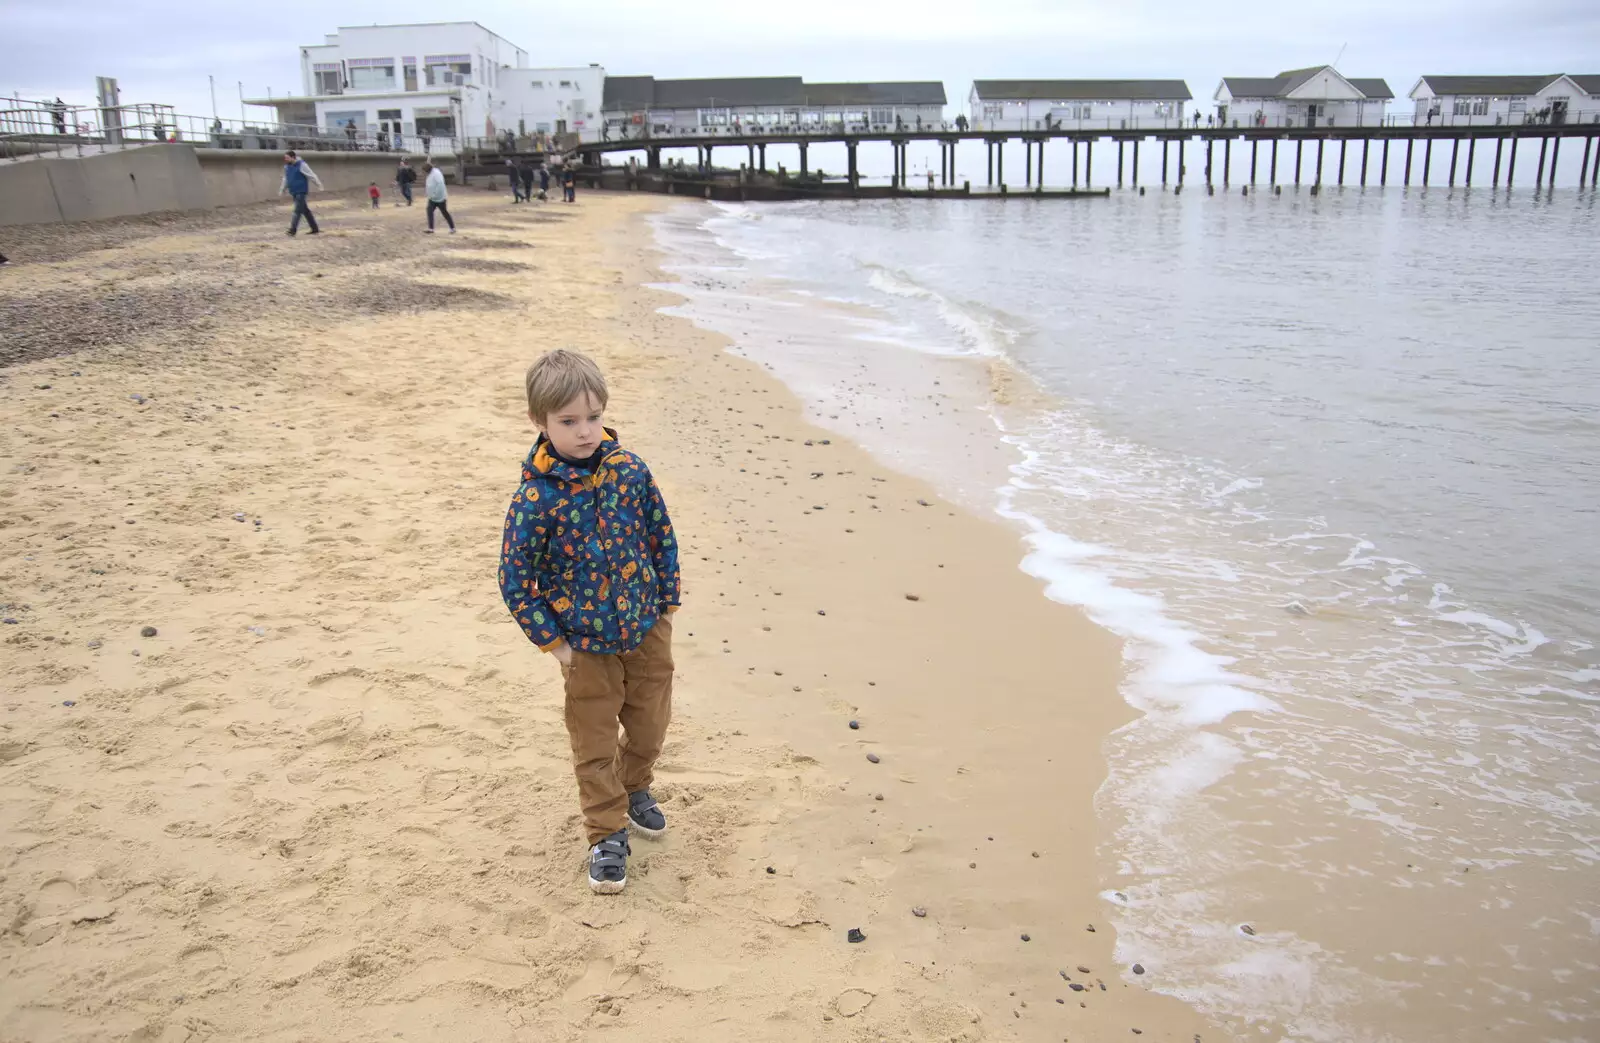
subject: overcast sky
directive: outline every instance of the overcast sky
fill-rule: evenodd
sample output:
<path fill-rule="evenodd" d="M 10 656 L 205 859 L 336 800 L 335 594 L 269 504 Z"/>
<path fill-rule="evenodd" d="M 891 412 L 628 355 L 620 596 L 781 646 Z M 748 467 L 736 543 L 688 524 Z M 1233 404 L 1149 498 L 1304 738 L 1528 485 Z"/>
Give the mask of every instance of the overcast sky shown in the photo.
<path fill-rule="evenodd" d="M 240 5 L 157 0 L 136 3 L 76 0 L 0 0 L 0 91 L 91 104 L 96 74 L 119 78 L 124 103 L 161 102 L 203 117 L 212 111 L 206 76 L 216 76 L 219 114 L 238 118 L 238 81 L 248 97 L 299 91 L 298 49 L 343 25 L 472 18 L 530 52 L 532 65 L 602 64 L 611 73 L 672 77 L 788 74 L 814 80 L 943 79 L 954 108 L 963 107 L 971 78 L 1184 78 L 1198 99 L 1209 99 L 1222 75 L 1272 75 L 1281 70 L 1333 62 L 1348 76 L 1383 76 L 1402 99 L 1420 74 L 1600 72 L 1600 0 L 1452 0 L 1449 4 L 1359 0 L 1313 6 L 1255 1 L 1201 4 L 1171 0 L 974 0 L 964 1 L 824 0 L 784 5 L 710 0 L 691 5 L 625 0 L 594 4 L 481 2 L 445 5 L 285 0 Z"/>

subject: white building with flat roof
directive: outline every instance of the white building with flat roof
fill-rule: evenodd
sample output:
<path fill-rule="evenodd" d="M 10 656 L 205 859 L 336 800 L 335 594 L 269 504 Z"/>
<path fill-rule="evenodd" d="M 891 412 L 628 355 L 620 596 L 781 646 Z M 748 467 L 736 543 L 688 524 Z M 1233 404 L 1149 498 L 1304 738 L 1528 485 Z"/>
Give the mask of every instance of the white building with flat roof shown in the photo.
<path fill-rule="evenodd" d="M 381 133 L 394 146 L 418 147 L 424 138 L 441 151 L 467 140 L 495 137 L 503 128 L 496 123 L 496 94 L 513 88 L 509 70 L 527 67 L 527 52 L 473 21 L 391 25 L 342 27 L 319 44 L 301 46 L 302 93 L 288 97 L 247 99 L 247 104 L 276 108 L 280 125 L 313 126 L 338 138 L 353 131 L 359 141 L 369 143 Z"/>
<path fill-rule="evenodd" d="M 606 75 L 604 68 L 596 63 L 585 66 L 535 69 L 519 68 L 504 70 L 493 96 L 491 116 L 500 134 L 510 129 L 518 135 L 555 134 L 574 134 L 584 141 L 595 141 L 601 138 L 601 114 Z"/>

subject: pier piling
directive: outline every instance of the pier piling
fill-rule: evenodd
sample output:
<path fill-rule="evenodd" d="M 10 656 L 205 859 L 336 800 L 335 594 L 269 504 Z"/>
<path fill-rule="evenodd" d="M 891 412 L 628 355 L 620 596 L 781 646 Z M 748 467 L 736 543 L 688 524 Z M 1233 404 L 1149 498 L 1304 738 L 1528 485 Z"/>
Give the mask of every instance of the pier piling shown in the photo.
<path fill-rule="evenodd" d="M 1338 164 L 1337 175 L 1337 184 L 1342 187 L 1344 183 L 1344 179 L 1345 161 L 1349 139 L 1344 139 L 1341 142 Z"/>
<path fill-rule="evenodd" d="M 1124 181 L 1124 141 L 1120 139 L 1117 142 L 1118 147 L 1117 158 L 1117 187 L 1122 188 Z"/>
<path fill-rule="evenodd" d="M 1164 188 L 1168 183 L 1168 163 L 1169 143 L 1166 139 L 1162 139 L 1162 146 L 1161 182 Z"/>
<path fill-rule="evenodd" d="M 1454 187 L 1456 174 L 1460 140 L 1456 138 L 1453 142 L 1452 152 L 1447 183 L 1447 187 Z"/>
<path fill-rule="evenodd" d="M 1425 187 L 1428 185 L 1431 160 L 1431 152 L 1433 143 L 1433 139 L 1429 138 L 1425 145 L 1424 163 L 1422 173 L 1422 186 Z"/>
<path fill-rule="evenodd" d="M 1413 153 L 1414 139 L 1408 139 L 1407 145 L 1404 174 L 1403 175 L 1403 187 L 1409 187 Z"/>
<path fill-rule="evenodd" d="M 1497 139 L 1493 166 L 1491 188 L 1498 189 L 1499 177 L 1501 166 L 1502 152 L 1505 139 Z"/>
<path fill-rule="evenodd" d="M 1389 140 L 1385 137 L 1382 147 L 1380 177 L 1380 187 L 1386 186 L 1389 149 Z"/>
<path fill-rule="evenodd" d="M 1578 182 L 1580 189 L 1586 183 L 1593 139 L 1586 138 L 1584 152 L 1582 160 Z"/>
<path fill-rule="evenodd" d="M 1542 137 L 1537 170 L 1536 171 L 1535 188 L 1538 189 L 1543 183 L 1546 157 L 1550 140 L 1548 137 Z"/>
<path fill-rule="evenodd" d="M 1507 174 L 1506 182 L 1508 190 L 1513 187 L 1514 175 L 1519 139 L 1513 137 L 1511 140 L 1511 146 L 1509 152 Z"/>
<path fill-rule="evenodd" d="M 1075 138 L 1072 142 L 1072 187 L 1077 189 L 1078 183 L 1078 142 Z"/>
<path fill-rule="evenodd" d="M 1270 158 L 1269 185 L 1276 186 L 1276 177 L 1278 153 L 1278 139 L 1274 138 L 1271 143 Z"/>
<path fill-rule="evenodd" d="M 1467 161 L 1464 173 L 1464 185 L 1470 188 L 1471 182 L 1473 165 L 1475 156 L 1475 151 L 1476 137 L 1469 140 L 1469 147 Z"/>
<path fill-rule="evenodd" d="M 1368 160 L 1370 149 L 1371 139 L 1367 137 L 1364 141 L 1363 151 L 1361 159 L 1360 186 L 1365 187 L 1367 178 Z"/>
<path fill-rule="evenodd" d="M 1084 186 L 1087 190 L 1092 184 L 1092 158 L 1093 140 L 1086 141 L 1084 171 Z"/>
<path fill-rule="evenodd" d="M 1031 186 L 1033 182 L 1033 145 L 1031 140 L 1024 138 L 1025 154 L 1025 186 Z"/>
<path fill-rule="evenodd" d="M 1223 143 L 1224 147 L 1223 167 L 1222 176 L 1222 182 L 1225 188 L 1230 184 L 1231 168 L 1231 138 L 1225 138 Z"/>
<path fill-rule="evenodd" d="M 1296 145 L 1296 152 L 1294 172 L 1294 183 L 1297 188 L 1300 184 L 1303 153 L 1304 140 L 1297 140 Z"/>
<path fill-rule="evenodd" d="M 1252 187 L 1256 184 L 1257 170 L 1257 161 L 1259 140 L 1252 140 L 1251 145 L 1251 154 L 1249 183 Z"/>
<path fill-rule="evenodd" d="M 994 147 L 993 142 L 985 140 L 986 154 L 986 185 L 992 186 L 994 182 Z"/>
<path fill-rule="evenodd" d="M 1139 151 L 1140 141 L 1136 138 L 1133 142 L 1132 152 L 1131 181 L 1132 185 L 1137 186 L 1139 181 Z"/>
<path fill-rule="evenodd" d="M 1317 143 L 1317 149 L 1314 185 L 1320 189 L 1322 178 L 1325 139 L 1319 139 Z"/>
<path fill-rule="evenodd" d="M 1553 189 L 1556 181 L 1556 171 L 1559 153 L 1559 149 L 1561 142 L 1560 138 L 1552 139 L 1551 158 L 1549 176 L 1547 187 Z"/>
<path fill-rule="evenodd" d="M 1213 182 L 1213 141 L 1209 136 L 1206 140 L 1205 166 L 1204 170 L 1207 187 L 1210 188 Z"/>

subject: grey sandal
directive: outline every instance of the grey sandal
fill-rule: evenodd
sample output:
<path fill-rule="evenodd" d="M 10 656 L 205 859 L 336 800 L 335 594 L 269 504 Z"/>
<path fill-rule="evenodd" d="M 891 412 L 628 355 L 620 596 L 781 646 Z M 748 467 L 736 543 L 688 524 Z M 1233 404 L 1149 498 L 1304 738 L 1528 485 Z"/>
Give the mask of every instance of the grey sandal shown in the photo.
<path fill-rule="evenodd" d="M 624 829 L 611 834 L 591 847 L 588 875 L 590 890 L 600 894 L 619 894 L 626 886 L 626 859 L 631 852 L 628 840 L 628 831 Z"/>

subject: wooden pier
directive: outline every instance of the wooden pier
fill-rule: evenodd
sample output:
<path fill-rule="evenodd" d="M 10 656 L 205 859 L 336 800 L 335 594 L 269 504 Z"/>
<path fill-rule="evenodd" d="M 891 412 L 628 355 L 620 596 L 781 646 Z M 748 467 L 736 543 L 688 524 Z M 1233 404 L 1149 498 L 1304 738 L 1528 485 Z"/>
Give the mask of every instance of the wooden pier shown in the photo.
<path fill-rule="evenodd" d="M 996 198 L 1070 198 L 1101 194 L 1111 186 L 1090 184 L 1095 144 L 1116 145 L 1116 187 L 1125 186 L 1125 155 L 1131 151 L 1130 184 L 1138 188 L 1140 143 L 1162 148 L 1161 185 L 1182 188 L 1190 161 L 1198 160 L 1206 189 L 1258 185 L 1258 164 L 1265 159 L 1268 187 L 1368 184 L 1374 142 L 1379 145 L 1377 185 L 1387 186 L 1391 146 L 1405 148 L 1401 185 L 1433 185 L 1435 147 L 1449 151 L 1447 185 L 1456 185 L 1462 143 L 1467 144 L 1466 186 L 1479 140 L 1494 143 L 1495 157 L 1490 187 L 1500 188 L 1501 158 L 1505 157 L 1505 187 L 1514 187 L 1519 152 L 1526 158 L 1537 142 L 1536 188 L 1554 185 L 1563 142 L 1570 140 L 1569 157 L 1582 141 L 1579 185 L 1594 188 L 1600 180 L 1600 123 L 1440 127 L 1271 127 L 1035 130 L 1031 131 L 931 130 L 848 133 L 773 133 L 649 138 L 582 144 L 573 151 L 588 181 L 600 175 L 602 156 L 638 152 L 646 155 L 637 180 L 654 179 L 664 171 L 662 153 L 669 150 L 695 149 L 694 172 L 713 170 L 717 150 L 744 149 L 746 171 L 767 174 L 766 146 L 789 145 L 799 148 L 801 182 L 809 175 L 809 147 L 820 143 L 845 146 L 848 166 L 841 183 L 813 193 L 828 197 L 909 196 L 947 198 L 987 195 L 956 186 L 955 153 L 960 141 L 982 142 L 986 151 L 986 185 Z M 911 189 L 905 149 L 912 142 L 936 143 L 941 158 L 933 192 Z M 886 191 L 861 184 L 857 152 L 863 145 L 888 145 L 894 168 Z M 1070 189 L 1043 190 L 1047 146 L 1054 143 L 1071 170 Z M 1023 189 L 1006 185 L 1004 144 L 1018 141 L 1025 147 Z M 1248 172 L 1235 170 L 1234 146 L 1249 147 Z M 1291 178 L 1280 182 L 1280 150 L 1292 168 Z"/>

